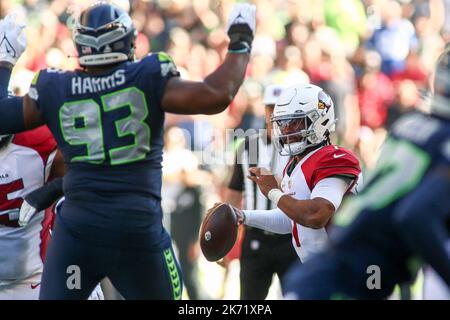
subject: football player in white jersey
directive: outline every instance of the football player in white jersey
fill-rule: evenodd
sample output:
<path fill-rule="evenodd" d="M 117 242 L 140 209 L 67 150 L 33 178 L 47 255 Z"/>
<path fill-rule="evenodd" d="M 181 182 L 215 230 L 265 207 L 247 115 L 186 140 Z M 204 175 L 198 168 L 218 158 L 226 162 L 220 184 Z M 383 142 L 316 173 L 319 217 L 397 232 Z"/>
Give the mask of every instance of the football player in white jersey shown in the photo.
<path fill-rule="evenodd" d="M 355 191 L 361 177 L 361 171 L 358 159 L 351 151 L 331 144 L 330 135 L 335 129 L 335 117 L 333 101 L 320 87 L 310 84 L 298 84 L 283 91 L 277 102 L 272 119 L 274 134 L 273 140 L 281 154 L 291 157 L 284 170 L 280 186 L 273 174 L 264 168 L 251 168 L 249 178 L 257 183 L 262 193 L 276 204 L 277 208 L 272 210 L 247 210 L 239 211 L 239 222 L 275 233 L 286 234 L 291 233 L 293 245 L 302 263 L 313 254 L 323 249 L 328 241 L 326 227 L 335 211 L 339 208 L 344 195 Z"/>
<path fill-rule="evenodd" d="M 31 131 L 14 135 L 0 137 L 0 300 L 11 299 L 38 299 L 39 286 L 43 265 L 43 258 L 48 240 L 48 230 L 50 226 L 51 218 L 44 219 L 44 211 L 37 213 L 24 228 L 19 225 L 19 211 L 26 195 L 44 185 L 50 177 L 55 177 L 64 172 L 62 158 L 57 155 L 56 143 L 46 126 Z"/>

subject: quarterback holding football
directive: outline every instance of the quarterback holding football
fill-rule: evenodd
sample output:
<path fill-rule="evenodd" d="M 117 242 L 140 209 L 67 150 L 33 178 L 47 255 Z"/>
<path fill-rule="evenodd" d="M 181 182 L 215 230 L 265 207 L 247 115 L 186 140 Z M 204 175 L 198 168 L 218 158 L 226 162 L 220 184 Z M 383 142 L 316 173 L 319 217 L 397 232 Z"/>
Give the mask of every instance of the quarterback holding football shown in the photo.
<path fill-rule="evenodd" d="M 240 210 L 232 208 L 238 222 L 279 234 L 292 234 L 293 245 L 301 261 L 305 261 L 313 254 L 323 249 L 328 241 L 326 227 L 334 213 L 339 207 L 344 196 L 349 193 L 355 193 L 357 185 L 361 183 L 361 171 L 358 159 L 351 151 L 331 144 L 330 135 L 335 129 L 336 121 L 333 102 L 329 95 L 320 87 L 310 84 L 299 84 L 286 89 L 278 99 L 272 119 L 274 134 L 273 140 L 281 155 L 291 157 L 283 171 L 283 177 L 280 185 L 273 174 L 264 168 L 250 168 L 249 178 L 257 184 L 263 194 L 278 206 L 274 210 Z M 217 230 L 216 234 L 227 228 L 232 228 L 229 223 L 221 222 L 222 228 L 212 224 L 214 220 L 209 217 L 221 208 L 220 212 L 223 216 L 224 206 L 215 206 L 208 214 L 209 220 L 205 219 L 202 236 L 204 244 L 209 237 L 208 251 L 203 250 L 206 257 L 211 260 L 211 256 L 206 253 L 211 251 L 212 246 L 222 250 L 227 247 L 223 242 L 219 243 L 222 238 L 213 234 L 210 230 Z M 228 217 L 225 221 L 234 221 Z"/>

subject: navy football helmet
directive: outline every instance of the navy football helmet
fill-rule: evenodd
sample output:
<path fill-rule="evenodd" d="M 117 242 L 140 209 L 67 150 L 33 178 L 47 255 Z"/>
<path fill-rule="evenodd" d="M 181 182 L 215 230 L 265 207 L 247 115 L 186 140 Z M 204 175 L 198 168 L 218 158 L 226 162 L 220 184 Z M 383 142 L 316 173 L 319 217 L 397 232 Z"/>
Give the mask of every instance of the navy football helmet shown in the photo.
<path fill-rule="evenodd" d="M 73 29 L 73 39 L 77 48 L 80 66 L 98 66 L 114 64 L 120 62 L 134 59 L 134 49 L 137 32 L 130 17 L 126 12 L 112 4 L 105 2 L 100 2 L 91 6 L 82 12 Z"/>

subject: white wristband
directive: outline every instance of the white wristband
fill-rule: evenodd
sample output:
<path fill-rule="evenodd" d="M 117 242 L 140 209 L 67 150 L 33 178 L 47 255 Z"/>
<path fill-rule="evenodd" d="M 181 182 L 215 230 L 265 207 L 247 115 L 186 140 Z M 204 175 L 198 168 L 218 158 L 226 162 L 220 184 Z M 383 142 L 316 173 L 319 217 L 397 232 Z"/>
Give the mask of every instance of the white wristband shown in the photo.
<path fill-rule="evenodd" d="M 268 194 L 268 199 L 274 202 L 277 207 L 278 205 L 278 203 L 281 197 L 285 195 L 280 189 L 271 189 Z"/>
<path fill-rule="evenodd" d="M 247 221 L 246 216 L 246 215 L 244 211 L 244 210 L 239 211 L 242 213 L 242 224 L 246 225 L 244 224 L 246 224 L 246 219 Z"/>

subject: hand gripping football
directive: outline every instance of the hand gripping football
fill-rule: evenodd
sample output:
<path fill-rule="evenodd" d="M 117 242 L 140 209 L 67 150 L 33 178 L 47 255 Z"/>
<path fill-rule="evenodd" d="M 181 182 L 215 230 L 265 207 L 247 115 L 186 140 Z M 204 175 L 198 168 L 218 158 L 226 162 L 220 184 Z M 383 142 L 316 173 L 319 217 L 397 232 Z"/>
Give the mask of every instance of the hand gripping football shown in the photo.
<path fill-rule="evenodd" d="M 209 209 L 207 214 L 202 223 L 200 231 L 200 244 L 202 252 L 208 261 L 216 261 L 222 259 L 233 247 L 236 241 L 238 233 L 238 218 L 233 207 L 231 205 L 224 203 L 218 203 L 213 208 Z"/>

